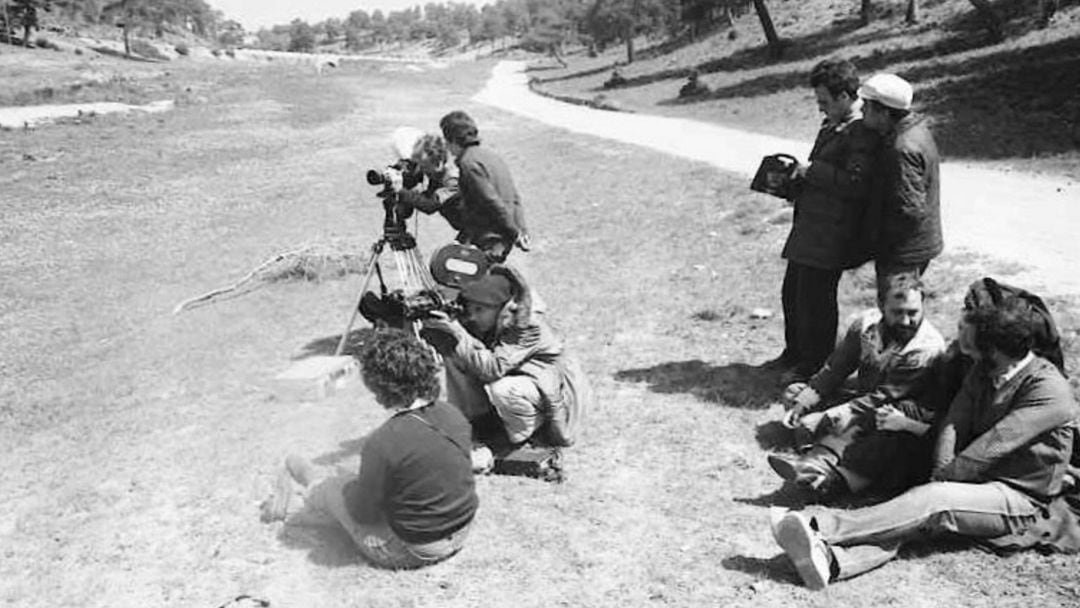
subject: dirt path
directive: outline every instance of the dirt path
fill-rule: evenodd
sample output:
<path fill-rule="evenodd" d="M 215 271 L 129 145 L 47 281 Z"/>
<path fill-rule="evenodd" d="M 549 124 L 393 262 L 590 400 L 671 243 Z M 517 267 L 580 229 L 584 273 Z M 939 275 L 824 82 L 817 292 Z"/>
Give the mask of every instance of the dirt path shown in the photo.
<path fill-rule="evenodd" d="M 1070 266 L 1080 249 L 1075 240 L 1080 231 L 1080 184 L 1064 179 L 1009 173 L 956 163 L 944 163 L 941 168 L 942 178 L 943 219 L 947 252 L 983 255 L 1009 267 L 1010 280 L 1040 292 L 1062 296 L 1080 295 L 1080 275 Z M 504 62 L 495 67 L 490 81 L 474 100 L 568 130 L 653 148 L 670 154 L 707 162 L 725 170 L 752 176 L 762 155 L 788 151 L 805 160 L 813 144 L 758 134 L 691 120 L 598 110 L 559 102 L 529 92 L 523 62 Z"/>

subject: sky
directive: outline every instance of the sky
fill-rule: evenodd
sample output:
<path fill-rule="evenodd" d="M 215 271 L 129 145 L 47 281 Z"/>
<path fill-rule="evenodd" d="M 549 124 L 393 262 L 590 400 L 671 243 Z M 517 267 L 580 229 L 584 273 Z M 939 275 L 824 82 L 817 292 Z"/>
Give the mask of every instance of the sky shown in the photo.
<path fill-rule="evenodd" d="M 346 18 L 351 11 L 361 9 L 369 13 L 379 8 L 385 13 L 415 6 L 422 6 L 430 2 L 443 3 L 443 0 L 208 0 L 208 4 L 224 13 L 226 17 L 237 20 L 249 31 L 280 24 L 286 24 L 298 17 L 310 23 L 320 22 L 329 17 Z M 494 0 L 455 0 L 457 1 L 481 6 Z"/>

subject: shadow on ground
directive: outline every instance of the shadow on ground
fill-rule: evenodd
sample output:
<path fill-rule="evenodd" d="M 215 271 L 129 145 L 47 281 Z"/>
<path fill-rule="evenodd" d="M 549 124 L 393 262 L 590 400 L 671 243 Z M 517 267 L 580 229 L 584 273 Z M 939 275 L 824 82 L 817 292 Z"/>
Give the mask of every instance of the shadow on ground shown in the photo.
<path fill-rule="evenodd" d="M 303 525 L 285 524 L 278 533 L 278 540 L 287 548 L 306 550 L 308 559 L 314 564 L 327 567 L 369 567 L 360 555 L 348 534 L 340 525 Z"/>
<path fill-rule="evenodd" d="M 801 585 L 801 580 L 790 561 L 782 552 L 781 553 L 768 559 L 738 555 L 727 557 L 721 560 L 721 566 L 725 569 L 744 573 L 757 578 L 764 578 L 778 582 Z"/>
<path fill-rule="evenodd" d="M 317 356 L 331 356 L 335 354 L 341 335 L 336 335 L 319 338 L 304 345 L 299 353 L 293 357 L 293 360 L 299 360 Z M 361 329 L 352 330 L 348 335 L 342 355 L 358 356 L 362 347 L 371 337 L 375 330 L 369 326 Z"/>
<path fill-rule="evenodd" d="M 710 365 L 700 360 L 663 363 L 652 367 L 619 371 L 614 376 L 617 381 L 646 382 L 650 391 L 666 394 L 686 392 L 706 401 L 740 408 L 761 409 L 776 401 L 779 396 L 777 386 L 778 372 L 742 363 L 734 363 L 720 366 Z"/>

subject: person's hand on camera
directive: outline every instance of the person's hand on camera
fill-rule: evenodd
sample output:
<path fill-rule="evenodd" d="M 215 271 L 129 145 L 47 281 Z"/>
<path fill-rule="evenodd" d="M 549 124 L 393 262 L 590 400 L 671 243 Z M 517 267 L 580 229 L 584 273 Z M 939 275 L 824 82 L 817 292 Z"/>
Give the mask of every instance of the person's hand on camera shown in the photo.
<path fill-rule="evenodd" d="M 429 329 L 453 336 L 458 339 L 462 339 L 466 335 L 466 331 L 462 325 L 457 321 L 449 317 L 446 312 L 440 310 L 430 311 L 428 318 L 422 321 L 423 328 Z"/>

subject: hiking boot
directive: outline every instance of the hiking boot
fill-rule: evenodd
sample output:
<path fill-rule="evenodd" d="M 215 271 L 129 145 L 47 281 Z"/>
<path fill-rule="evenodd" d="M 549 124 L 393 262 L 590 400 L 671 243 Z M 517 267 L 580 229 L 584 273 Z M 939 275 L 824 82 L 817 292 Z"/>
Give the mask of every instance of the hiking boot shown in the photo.
<path fill-rule="evenodd" d="M 773 526 L 773 535 L 779 545 L 792 562 L 805 585 L 812 590 L 820 590 L 825 588 L 830 580 L 832 555 L 828 545 L 812 528 L 809 521 L 801 513 L 789 511 L 780 517 Z"/>

